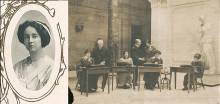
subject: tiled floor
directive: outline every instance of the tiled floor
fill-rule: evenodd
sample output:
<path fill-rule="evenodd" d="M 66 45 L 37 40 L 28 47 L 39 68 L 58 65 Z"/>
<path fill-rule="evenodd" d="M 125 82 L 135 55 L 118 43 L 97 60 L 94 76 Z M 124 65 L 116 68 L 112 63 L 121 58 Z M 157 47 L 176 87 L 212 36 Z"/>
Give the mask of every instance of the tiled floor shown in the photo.
<path fill-rule="evenodd" d="M 107 93 L 107 88 L 106 86 L 105 92 L 102 92 L 100 88 L 96 93 L 89 93 L 88 97 L 85 96 L 85 94 L 81 95 L 79 91 L 74 90 L 76 80 L 75 82 L 74 78 L 70 78 L 69 83 L 69 85 L 74 94 L 75 98 L 75 100 L 74 104 L 220 104 L 220 86 L 214 87 L 206 87 L 205 89 L 201 88 L 200 88 L 195 92 L 191 91 L 190 93 L 187 93 L 187 91 L 182 91 L 182 83 L 184 74 L 178 74 L 177 81 L 177 89 L 174 89 L 174 87 L 172 84 L 172 90 L 163 89 L 160 93 L 160 89 L 156 89 L 153 91 L 143 89 L 143 85 L 140 91 L 131 89 L 118 89 L 114 88 L 114 90 L 110 92 L 110 94 Z M 217 79 L 212 79 L 215 80 Z"/>

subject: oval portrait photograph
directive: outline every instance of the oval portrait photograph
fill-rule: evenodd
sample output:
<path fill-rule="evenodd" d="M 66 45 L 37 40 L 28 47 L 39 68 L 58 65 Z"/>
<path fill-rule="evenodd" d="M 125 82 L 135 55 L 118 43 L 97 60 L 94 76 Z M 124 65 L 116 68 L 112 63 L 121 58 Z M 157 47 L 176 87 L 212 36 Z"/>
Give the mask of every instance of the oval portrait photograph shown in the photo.
<path fill-rule="evenodd" d="M 57 27 L 57 24 L 52 17 L 45 8 L 38 5 L 31 4 L 21 8 L 12 18 L 7 30 L 5 38 L 4 56 L 8 56 L 5 59 L 5 66 L 7 78 L 10 86 L 13 91 L 21 98 L 30 101 L 35 101 L 43 98 L 51 93 L 55 86 L 57 81 L 60 69 L 61 52 L 60 37 Z"/>
<path fill-rule="evenodd" d="M 13 61 L 14 65 L 14 70 L 22 86 L 30 90 L 38 90 L 45 86 L 46 85 L 52 71 L 54 62 L 54 45 L 48 45 L 53 42 L 51 42 L 51 35 L 50 29 L 44 21 L 29 20 L 25 20 L 25 21 L 18 25 L 18 27 L 17 31 L 13 37 L 13 40 L 19 40 L 19 43 L 13 43 L 18 41 L 13 41 L 12 54 Z M 18 45 L 23 45 L 23 49 L 21 46 Z"/>

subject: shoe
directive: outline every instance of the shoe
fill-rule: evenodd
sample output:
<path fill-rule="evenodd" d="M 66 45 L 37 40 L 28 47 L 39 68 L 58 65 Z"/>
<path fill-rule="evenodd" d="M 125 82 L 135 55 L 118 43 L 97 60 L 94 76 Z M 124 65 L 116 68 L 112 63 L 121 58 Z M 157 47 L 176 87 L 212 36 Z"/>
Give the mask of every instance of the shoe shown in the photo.
<path fill-rule="evenodd" d="M 183 91 L 188 90 L 188 89 L 189 88 L 185 87 L 182 89 Z"/>
<path fill-rule="evenodd" d="M 89 90 L 90 93 L 95 92 L 96 92 L 97 89 L 91 88 Z"/>
<path fill-rule="evenodd" d="M 149 90 L 154 91 L 154 88 L 150 88 Z"/>
<path fill-rule="evenodd" d="M 125 84 L 123 87 L 125 89 L 127 89 L 131 88 L 130 85 Z"/>

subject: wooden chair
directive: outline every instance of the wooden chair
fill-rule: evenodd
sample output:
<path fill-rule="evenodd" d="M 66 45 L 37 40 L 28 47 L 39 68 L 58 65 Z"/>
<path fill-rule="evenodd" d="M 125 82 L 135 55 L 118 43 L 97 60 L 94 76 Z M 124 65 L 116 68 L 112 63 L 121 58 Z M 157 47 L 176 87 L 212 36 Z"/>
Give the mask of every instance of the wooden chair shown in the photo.
<path fill-rule="evenodd" d="M 200 65 L 201 69 L 200 74 L 194 74 L 195 77 L 194 82 L 195 82 L 194 86 L 197 91 L 198 85 L 199 85 L 203 87 L 204 90 L 205 88 L 203 81 L 203 77 L 205 68 L 204 62 L 202 68 Z"/>
<path fill-rule="evenodd" d="M 204 90 L 205 88 L 203 81 L 204 69 L 204 67 L 202 67 L 201 72 L 201 74 L 200 75 L 196 77 L 195 81 L 196 89 L 198 88 L 198 85 L 202 86 Z"/>
<path fill-rule="evenodd" d="M 75 90 L 77 90 L 79 88 L 80 84 L 80 77 L 79 73 L 83 70 L 80 70 L 80 65 L 76 64 L 74 67 L 76 71 L 76 79 L 77 81 L 75 86 Z"/>
<path fill-rule="evenodd" d="M 167 72 L 163 72 L 160 74 L 165 76 L 159 80 L 162 80 L 160 81 L 162 86 L 162 89 L 164 89 L 165 85 L 167 85 L 166 88 L 169 89 L 170 83 L 169 85 L 170 81 L 170 79 L 166 76 L 171 74 Z"/>

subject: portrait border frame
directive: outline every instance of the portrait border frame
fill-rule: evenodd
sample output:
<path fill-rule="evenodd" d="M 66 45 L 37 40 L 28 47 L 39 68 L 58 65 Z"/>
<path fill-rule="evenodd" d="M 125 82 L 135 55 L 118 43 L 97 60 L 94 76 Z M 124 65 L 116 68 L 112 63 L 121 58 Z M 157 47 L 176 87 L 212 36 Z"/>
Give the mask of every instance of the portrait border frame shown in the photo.
<path fill-rule="evenodd" d="M 9 98 L 7 98 L 7 97 L 9 90 L 11 90 L 16 98 L 17 104 L 18 104 L 22 103 L 20 101 L 21 99 L 28 102 L 36 102 L 41 100 L 45 98 L 49 95 L 51 94 L 51 93 L 58 84 L 59 86 L 59 80 L 63 75 L 65 71 L 67 68 L 67 66 L 64 60 L 64 52 L 63 54 L 65 40 L 65 36 L 63 36 L 59 21 L 56 25 L 57 30 L 59 35 L 59 43 L 61 48 L 60 51 L 60 61 L 58 74 L 55 79 L 56 79 L 53 84 L 51 88 L 45 93 L 39 97 L 37 98 L 28 98 L 24 97 L 17 92 L 16 91 L 10 83 L 10 82 L 7 76 L 5 64 L 4 48 L 5 46 L 5 39 L 7 31 L 7 29 L 13 17 L 17 12 L 18 10 L 27 5 L 31 4 L 35 4 L 40 6 L 47 10 L 47 11 L 52 18 L 55 17 L 55 9 L 53 8 L 48 7 L 45 3 L 49 1 L 47 0 L 43 0 L 45 1 L 40 0 L 36 0 L 34 1 L 9 1 L 5 4 L 6 6 L 6 8 L 4 12 L 0 11 L 2 12 L 0 18 L 1 18 L 0 25 L 0 35 L 0 65 L 1 63 L 0 69 L 1 73 L 0 74 L 0 84 L 1 82 L 0 91 L 1 89 L 0 94 L 1 97 L 0 102 L 4 102 L 7 104 L 9 104 Z M 2 9 L 2 4 L 1 7 Z"/>

